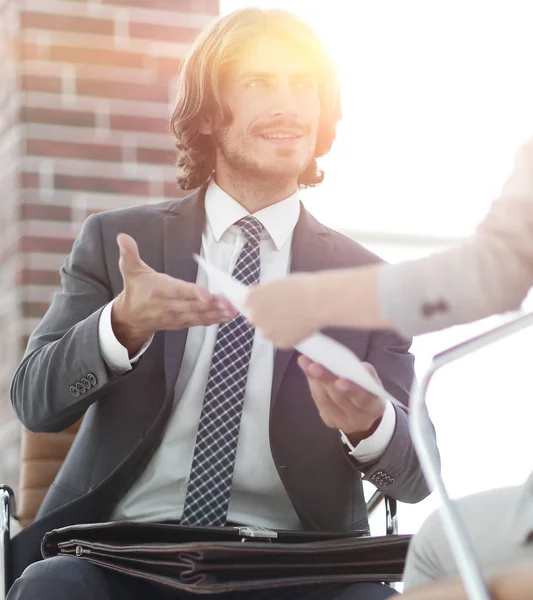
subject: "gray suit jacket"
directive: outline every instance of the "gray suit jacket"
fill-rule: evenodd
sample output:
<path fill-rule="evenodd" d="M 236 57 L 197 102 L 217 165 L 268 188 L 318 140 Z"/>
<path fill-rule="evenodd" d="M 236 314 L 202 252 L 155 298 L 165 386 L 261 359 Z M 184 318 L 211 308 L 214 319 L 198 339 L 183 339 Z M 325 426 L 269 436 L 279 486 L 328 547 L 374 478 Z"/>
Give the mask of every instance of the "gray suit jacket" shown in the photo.
<path fill-rule="evenodd" d="M 62 270 L 62 290 L 56 294 L 47 313 L 30 338 L 26 352 L 12 382 L 12 403 L 23 426 L 35 432 L 59 432 L 84 417 L 73 445 L 40 510 L 36 523 L 15 538 L 17 570 L 35 558 L 35 543 L 46 530 L 71 523 L 106 520 L 119 499 L 140 474 L 161 441 L 173 400 L 173 392 L 184 350 L 188 331 L 158 332 L 148 350 L 130 372 L 119 377 L 108 371 L 99 350 L 98 321 L 103 307 L 123 290 L 116 237 L 122 231 L 136 238 L 142 259 L 156 270 L 189 282 L 196 282 L 197 268 L 192 255 L 199 252 L 205 217 L 204 189 L 181 200 L 106 212 L 88 217 Z M 406 502 L 417 502 L 430 493 L 409 437 L 407 410 L 397 410 L 397 427 L 388 448 L 378 460 L 362 466 L 346 454 L 337 431 L 326 427 L 320 418 L 292 350 L 276 353 L 273 380 L 270 420 L 271 451 L 280 476 L 305 529 L 338 531 L 368 526 L 361 481 L 362 473 L 388 494 Z M 349 239 L 322 226 L 303 207 L 293 238 L 292 271 L 307 271 L 367 264 L 380 260 Z M 413 358 L 408 352 L 409 344 L 390 332 L 334 330 L 326 332 L 344 343 L 362 359 L 373 363 L 386 388 L 406 405 L 413 375 Z M 71 387 L 89 382 L 90 388 L 76 396 Z"/>

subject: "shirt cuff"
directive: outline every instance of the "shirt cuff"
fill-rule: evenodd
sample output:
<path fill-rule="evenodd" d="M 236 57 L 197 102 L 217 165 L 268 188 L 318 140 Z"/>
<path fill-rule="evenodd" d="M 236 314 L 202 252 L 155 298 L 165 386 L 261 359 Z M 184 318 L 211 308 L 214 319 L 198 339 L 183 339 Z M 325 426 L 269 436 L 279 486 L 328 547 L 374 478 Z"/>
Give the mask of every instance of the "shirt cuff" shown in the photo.
<path fill-rule="evenodd" d="M 343 442 L 352 448 L 349 454 L 362 463 L 369 462 L 377 459 L 383 454 L 390 442 L 393 436 L 396 424 L 396 412 L 391 402 L 387 400 L 387 403 L 381 421 L 379 425 L 372 435 L 358 443 L 356 447 L 352 447 L 346 435 L 341 431 L 341 435 Z"/>
<path fill-rule="evenodd" d="M 100 316 L 98 328 L 98 335 L 100 351 L 105 362 L 109 369 L 116 375 L 121 375 L 131 370 L 133 365 L 140 359 L 151 343 L 153 336 L 144 344 L 134 356 L 130 359 L 128 351 L 118 340 L 113 332 L 111 320 L 111 313 L 114 300 L 105 307 Z"/>

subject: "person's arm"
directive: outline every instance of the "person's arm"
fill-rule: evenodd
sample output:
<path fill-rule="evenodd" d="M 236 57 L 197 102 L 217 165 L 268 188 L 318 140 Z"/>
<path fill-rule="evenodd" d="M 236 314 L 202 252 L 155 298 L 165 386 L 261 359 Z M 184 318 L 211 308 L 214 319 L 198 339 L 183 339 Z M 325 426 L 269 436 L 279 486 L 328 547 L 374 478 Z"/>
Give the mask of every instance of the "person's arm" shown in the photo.
<path fill-rule="evenodd" d="M 379 398 L 351 381 L 339 379 L 320 365 L 303 356 L 299 356 L 298 363 L 307 377 L 311 393 L 323 421 L 328 427 L 338 429 L 346 435 L 341 436 L 347 457 L 354 469 L 359 471 L 381 491 L 401 501 L 411 503 L 417 502 L 428 496 L 431 491 L 424 476 L 410 436 L 408 421 L 408 401 L 414 375 L 414 358 L 409 352 L 409 343 L 392 332 L 375 332 L 370 334 L 366 354 L 363 358 L 368 369 L 395 398 L 406 406 L 401 407 Z M 344 339 L 346 346 L 354 351 L 360 342 Z M 434 453 L 439 454 L 434 436 Z"/>
<path fill-rule="evenodd" d="M 112 300 L 113 292 L 108 276 L 108 269 L 117 269 L 116 265 L 106 264 L 100 215 L 92 215 L 86 221 L 61 271 L 62 290 L 55 294 L 50 308 L 30 337 L 24 357 L 14 376 L 11 387 L 12 403 L 16 414 L 24 426 L 31 431 L 46 432 L 62 431 L 82 417 L 89 406 L 107 393 L 107 386 L 133 376 L 134 368 L 123 374 L 107 367 L 100 347 L 99 326 L 104 307 Z M 133 358 L 157 331 L 182 329 L 193 326 L 224 322 L 232 317 L 225 307 L 220 307 L 217 298 L 194 284 L 178 280 L 153 270 L 140 259 L 136 242 L 129 236 L 122 234 L 118 237 L 121 253 L 119 264 L 124 286 L 113 302 L 110 315 L 114 336 Z"/>
<path fill-rule="evenodd" d="M 329 289 L 325 285 L 323 294 L 328 296 L 328 305 L 343 289 L 346 295 L 337 300 L 337 317 L 331 310 L 326 319 L 337 319 L 337 324 L 344 326 L 394 328 L 406 335 L 411 336 L 475 320 L 506 311 L 518 309 L 533 283 L 533 139 L 518 154 L 513 172 L 505 184 L 500 195 L 472 237 L 460 246 L 422 259 L 365 269 L 328 276 Z"/>
<path fill-rule="evenodd" d="M 61 270 L 62 290 L 55 294 L 50 308 L 30 337 L 25 354 L 14 376 L 11 386 L 11 397 L 15 412 L 24 426 L 30 430 L 39 432 L 60 431 L 75 423 L 84 413 L 87 407 L 103 395 L 106 386 L 116 378 L 107 368 L 101 354 L 98 341 L 98 325 L 103 307 L 113 299 L 108 279 L 102 245 L 100 221 L 96 214 L 86 220 L 69 256 Z M 83 392 L 78 384 L 84 377 L 91 383 L 91 387 Z"/>
<path fill-rule="evenodd" d="M 491 577 L 488 581 L 488 589 L 492 600 L 533 600 L 533 564 L 529 563 L 524 565 L 511 568 L 500 574 Z M 412 590 L 403 594 L 402 600 L 468 600 L 463 583 L 460 579 L 453 579 L 430 584 Z"/>
<path fill-rule="evenodd" d="M 394 264 L 380 264 L 360 268 L 325 271 L 317 274 L 299 274 L 251 290 L 247 299 L 252 322 L 281 348 L 293 345 L 314 331 L 331 326 L 371 329 L 393 329 L 408 337 L 472 321 L 519 307 L 533 283 L 533 139 L 518 154 L 513 172 L 484 220 L 470 238 L 460 246 L 420 259 Z"/>
<path fill-rule="evenodd" d="M 384 388 L 406 408 L 401 408 L 394 403 L 395 419 L 394 431 L 384 451 L 374 460 L 362 462 L 354 459 L 355 466 L 363 473 L 365 478 L 386 494 L 402 502 L 413 503 L 420 501 L 429 495 L 431 490 L 422 472 L 419 460 L 413 445 L 409 429 L 408 409 L 410 392 L 414 381 L 414 357 L 409 351 L 411 340 L 405 341 L 393 332 L 386 331 L 371 333 L 365 361 L 373 365 Z M 439 456 L 435 434 L 433 435 L 433 455 Z"/>

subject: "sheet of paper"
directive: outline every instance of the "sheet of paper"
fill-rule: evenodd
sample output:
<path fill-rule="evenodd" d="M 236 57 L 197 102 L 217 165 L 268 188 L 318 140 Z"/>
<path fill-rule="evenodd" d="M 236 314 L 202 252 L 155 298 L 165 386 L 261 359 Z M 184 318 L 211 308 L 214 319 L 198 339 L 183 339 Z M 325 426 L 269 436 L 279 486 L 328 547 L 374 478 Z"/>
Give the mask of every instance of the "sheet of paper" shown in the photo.
<path fill-rule="evenodd" d="M 339 377 L 353 381 L 373 394 L 390 400 L 395 403 L 400 404 L 397 400 L 390 395 L 368 372 L 357 356 L 345 346 L 333 339 L 321 333 L 315 333 L 294 347 L 300 352 L 326 368 Z M 205 261 L 202 257 L 195 255 L 195 259 L 205 271 L 210 279 L 220 291 L 244 317 L 249 318 L 245 305 L 247 286 Z"/>

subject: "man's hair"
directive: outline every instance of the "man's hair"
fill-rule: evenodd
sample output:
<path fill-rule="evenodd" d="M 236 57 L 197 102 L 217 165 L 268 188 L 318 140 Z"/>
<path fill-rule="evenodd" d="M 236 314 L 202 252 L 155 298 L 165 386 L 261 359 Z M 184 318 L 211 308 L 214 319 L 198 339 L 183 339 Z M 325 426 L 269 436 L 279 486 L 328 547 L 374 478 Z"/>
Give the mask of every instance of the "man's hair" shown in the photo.
<path fill-rule="evenodd" d="M 254 37 L 262 36 L 288 41 L 292 47 L 300 49 L 311 59 L 316 71 L 320 104 L 320 113 L 314 157 L 306 169 L 300 176 L 298 182 L 303 187 L 319 185 L 325 176 L 317 165 L 316 158 L 328 153 L 335 138 L 335 127 L 341 116 L 340 86 L 334 65 L 318 38 L 308 26 L 293 14 L 280 10 L 267 10 L 249 8 L 235 11 L 212 22 L 199 35 L 182 67 L 178 83 L 177 99 L 170 123 L 171 130 L 175 138 L 178 171 L 177 184 L 183 191 L 198 188 L 211 177 L 215 167 L 215 142 L 212 135 L 202 133 L 201 127 L 207 115 L 216 123 L 227 125 L 231 123 L 232 115 L 221 94 L 221 81 L 225 67 L 238 56 L 239 51 L 248 40 Z"/>

